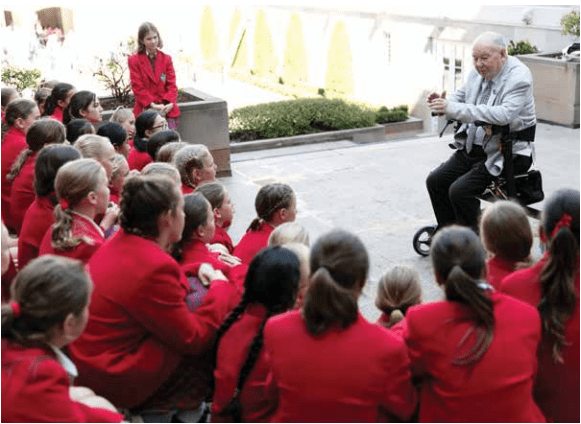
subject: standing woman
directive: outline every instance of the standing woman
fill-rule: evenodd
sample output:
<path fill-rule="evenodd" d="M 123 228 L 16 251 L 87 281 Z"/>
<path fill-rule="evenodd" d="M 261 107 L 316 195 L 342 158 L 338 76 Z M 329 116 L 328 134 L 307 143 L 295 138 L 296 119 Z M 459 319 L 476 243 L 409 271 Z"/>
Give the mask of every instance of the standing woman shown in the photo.
<path fill-rule="evenodd" d="M 101 122 L 103 109 L 101 106 L 96 94 L 90 91 L 83 90 L 75 93 L 70 100 L 69 104 L 66 107 L 63 112 L 63 124 L 67 125 L 73 118 L 84 118 L 92 124 L 96 124 Z"/>
<path fill-rule="evenodd" d="M 411 361 L 412 375 L 422 380 L 419 416 L 419 422 L 545 422 L 545 418 L 533 400 L 533 384 L 537 367 L 536 350 L 541 337 L 541 328 L 539 315 L 535 308 L 511 297 L 495 291 L 492 286 L 482 280 L 486 269 L 486 252 L 477 235 L 470 228 L 451 226 L 440 230 L 432 242 L 430 252 L 436 280 L 444 289 L 446 300 L 411 306 L 406 315 L 407 329 L 404 333 Z"/>
<path fill-rule="evenodd" d="M 73 85 L 66 83 L 59 83 L 52 89 L 51 93 L 47 98 L 44 104 L 44 110 L 42 114 L 44 116 L 49 116 L 61 122 L 63 121 L 63 111 L 68 105 L 74 95 L 75 95 L 76 91 Z"/>
<path fill-rule="evenodd" d="M 4 222 L 8 229 L 14 229 L 10 212 L 12 180 L 7 179 L 7 176 L 22 150 L 27 149 L 26 134 L 32 123 L 40 117 L 40 112 L 37 105 L 34 101 L 26 99 L 16 99 L 7 106 L 2 127 L 1 156 L 1 215 Z"/>
<path fill-rule="evenodd" d="M 166 117 L 170 129 L 178 128 L 180 110 L 176 102 L 178 93 L 176 82 L 176 77 L 171 57 L 158 49 L 164 46 L 157 28 L 151 23 L 145 22 L 138 29 L 138 52 L 128 58 L 131 84 L 135 98 L 134 115 L 138 116 L 144 110 L 150 108 L 158 111 L 161 115 Z"/>
<path fill-rule="evenodd" d="M 543 338 L 538 352 L 539 368 L 535 384 L 535 400 L 548 420 L 556 422 L 579 422 L 580 416 L 580 344 L 579 271 L 580 191 L 571 189 L 560 189 L 545 204 L 540 228 L 541 238 L 547 247 L 547 251 L 537 265 L 516 272 L 506 277 L 502 282 L 501 291 L 530 304 L 539 310 L 543 328 Z"/>
<path fill-rule="evenodd" d="M 275 396 L 279 398 L 271 422 L 375 422 L 386 413 L 407 421 L 415 410 L 417 397 L 411 382 L 408 356 L 404 342 L 384 328 L 366 321 L 359 311 L 358 302 L 368 275 L 369 260 L 366 248 L 357 236 L 341 230 L 336 230 L 322 236 L 313 246 L 310 258 L 311 281 L 306 293 L 302 309 L 275 316 L 267 320 L 264 331 L 264 349 L 270 360 Z"/>

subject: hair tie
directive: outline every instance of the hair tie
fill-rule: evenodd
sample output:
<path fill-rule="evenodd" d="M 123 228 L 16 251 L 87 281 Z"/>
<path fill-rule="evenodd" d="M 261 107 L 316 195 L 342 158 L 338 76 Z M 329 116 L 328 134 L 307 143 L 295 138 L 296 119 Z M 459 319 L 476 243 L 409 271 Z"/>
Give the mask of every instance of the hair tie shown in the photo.
<path fill-rule="evenodd" d="M 391 326 L 396 324 L 405 318 L 405 317 L 402 311 L 398 308 L 393 310 L 390 314 L 389 319 L 389 325 Z"/>
<path fill-rule="evenodd" d="M 20 317 L 22 313 L 22 309 L 19 303 L 15 301 L 11 301 L 9 305 L 13 312 L 14 318 L 16 318 Z"/>
<path fill-rule="evenodd" d="M 572 220 L 572 218 L 569 214 L 565 213 L 563 213 L 560 219 L 556 225 L 551 235 L 551 238 L 554 238 L 561 228 L 566 227 L 570 228 Z"/>
<path fill-rule="evenodd" d="M 70 208 L 70 204 L 68 200 L 63 198 L 59 200 L 60 205 L 63 210 L 66 210 Z"/>

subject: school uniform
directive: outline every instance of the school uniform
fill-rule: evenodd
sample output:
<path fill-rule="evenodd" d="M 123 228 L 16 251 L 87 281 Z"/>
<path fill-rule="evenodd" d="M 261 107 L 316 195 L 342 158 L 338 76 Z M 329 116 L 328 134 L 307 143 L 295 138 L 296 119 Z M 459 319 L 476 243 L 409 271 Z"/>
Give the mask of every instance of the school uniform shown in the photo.
<path fill-rule="evenodd" d="M 412 414 L 417 404 L 417 394 L 411 383 L 408 356 L 404 342 L 385 329 L 366 321 L 361 314 L 352 325 L 345 329 L 336 326 L 315 337 L 308 332 L 300 311 L 293 311 L 270 318 L 264 329 L 264 346 L 277 394 L 277 407 L 271 422 L 375 422 L 384 411 L 406 421 Z"/>
<path fill-rule="evenodd" d="M 262 222 L 260 228 L 257 230 L 249 230 L 244 234 L 234 250 L 233 255 L 241 259 L 242 263 L 249 264 L 257 253 L 268 245 L 268 240 L 270 235 L 274 229 L 268 222 Z"/>
<path fill-rule="evenodd" d="M 150 155 L 146 152 L 139 152 L 136 148 L 132 148 L 129 153 L 127 160 L 128 164 L 130 170 L 135 170 L 140 171 L 147 165 L 153 161 Z"/>
<path fill-rule="evenodd" d="M 18 234 L 20 233 L 25 213 L 34 200 L 35 198 L 34 184 L 35 168 L 35 164 L 37 153 L 33 153 L 25 161 L 19 173 L 13 180 L 11 192 L 10 211 L 14 227 Z"/>
<path fill-rule="evenodd" d="M 54 205 L 52 200 L 48 197 L 39 197 L 37 196 L 25 214 L 21 232 L 18 239 L 18 261 L 19 269 L 21 269 L 29 262 L 38 256 L 39 250 L 44 236 L 54 222 L 54 217 L 53 213 Z"/>
<path fill-rule="evenodd" d="M 564 363 L 555 363 L 552 357 L 553 338 L 544 335 L 538 350 L 539 367 L 535 384 L 534 395 L 536 402 L 549 421 L 560 422 L 580 422 L 580 343 L 579 339 L 580 329 L 579 296 L 580 282 L 579 271 L 574 278 L 575 290 L 577 295 L 575 308 L 572 314 L 566 322 L 564 330 L 566 344 L 561 351 Z M 536 308 L 541 300 L 541 289 L 539 277 L 548 256 L 548 251 L 539 263 L 532 267 L 515 272 L 504 279 L 501 286 L 502 292 L 526 302 Z"/>
<path fill-rule="evenodd" d="M 490 295 L 493 303 L 495 323 L 494 338 L 483 356 L 472 365 L 454 365 L 453 360 L 460 355 L 466 353 L 474 346 L 475 337 L 473 332 L 460 348 L 459 344 L 473 324 L 468 320 L 470 313 L 467 307 L 457 302 L 445 301 L 433 302 L 411 307 L 406 313 L 407 331 L 404 335 L 410 356 L 412 374 L 422 380 L 419 416 L 419 422 L 545 422 L 543 415 L 533 400 L 532 391 L 537 366 L 536 349 L 541 337 L 540 317 L 535 308 L 501 293 L 494 292 Z"/>
<path fill-rule="evenodd" d="M 181 190 L 183 195 L 186 195 L 194 192 L 195 189 L 194 188 L 182 183 L 181 186 Z"/>
<path fill-rule="evenodd" d="M 217 351 L 216 368 L 214 372 L 215 382 L 215 390 L 212 408 L 211 422 L 231 422 L 232 418 L 228 416 L 222 416 L 221 413 L 230 402 L 233 397 L 240 371 L 248 355 L 250 345 L 257 333 L 267 313 L 266 308 L 259 304 L 250 304 L 241 316 L 221 338 Z M 268 365 L 264 357 L 263 348 L 239 395 L 242 422 L 268 422 L 276 406 L 275 397 L 272 385 L 268 385 Z"/>
<path fill-rule="evenodd" d="M 49 116 L 53 119 L 57 120 L 62 123 L 63 121 L 63 109 L 58 106 L 56 106 L 51 116 Z"/>
<path fill-rule="evenodd" d="M 113 187 L 109 187 L 110 189 L 109 201 L 118 205 L 119 205 L 120 201 L 120 198 L 121 194 L 119 190 Z"/>
<path fill-rule="evenodd" d="M 497 290 L 499 290 L 502 281 L 505 277 L 513 272 L 515 268 L 516 262 L 503 260 L 498 257 L 499 256 L 494 256 L 487 260 L 486 264 L 487 268 L 487 274 L 486 281 Z"/>
<path fill-rule="evenodd" d="M 2 422 L 119 422 L 123 420 L 124 415 L 101 408 L 91 407 L 71 399 L 69 392 L 70 386 L 68 373 L 59 361 L 65 355 L 55 348 L 36 346 L 26 347 L 14 341 L 2 338 L 2 389 L 1 393 L 2 401 L 1 418 Z"/>
<path fill-rule="evenodd" d="M 14 278 L 17 276 L 18 271 L 15 265 L 14 260 L 11 253 L 9 255 L 9 266 L 5 273 L 1 277 L 1 299 L 2 303 L 10 301 L 10 287 Z"/>
<path fill-rule="evenodd" d="M 51 254 L 80 260 L 86 264 L 97 250 L 101 247 L 105 240 L 102 229 L 90 218 L 72 211 L 71 238 L 82 238 L 81 242 L 74 248 L 67 250 L 63 250 L 55 249 L 52 245 L 52 228 L 48 229 L 44 236 L 39 249 L 39 256 L 46 254 Z"/>
<path fill-rule="evenodd" d="M 4 135 L 1 144 L 1 153 L 0 157 L 1 165 L 1 212 L 2 220 L 8 228 L 13 228 L 10 209 L 12 181 L 6 178 L 12 167 L 22 150 L 27 149 L 26 137 L 23 131 L 15 127 L 10 127 Z"/>
<path fill-rule="evenodd" d="M 172 118 L 177 118 L 180 114 L 180 110 L 177 104 L 177 98 L 178 92 L 176 84 L 176 77 L 171 56 L 158 49 L 154 61 L 155 71 L 153 68 L 149 57 L 146 52 L 136 53 L 129 57 L 128 63 L 131 85 L 135 97 L 134 114 L 137 118 L 141 112 L 149 108 L 152 102 L 160 104 L 174 103 L 173 108 L 168 112 L 167 117 Z"/>
<path fill-rule="evenodd" d="M 234 250 L 234 246 L 231 238 L 226 229 L 220 226 L 216 225 L 215 228 L 215 232 L 214 236 L 210 242 L 210 244 L 220 244 L 225 246 L 230 254 L 233 254 Z"/>
<path fill-rule="evenodd" d="M 154 394 L 176 371 L 185 355 L 193 355 L 206 352 L 211 345 L 216 330 L 235 305 L 235 290 L 230 283 L 223 281 L 214 281 L 196 312 L 188 312 L 186 298 L 190 291 L 188 283 L 177 262 L 154 241 L 130 234 L 121 229 L 94 254 L 88 265 L 94 286 L 91 300 L 89 321 L 85 332 L 69 346 L 70 355 L 79 369 L 78 383 L 94 390 L 96 394 L 115 400 L 118 407 L 129 408 L 139 406 Z"/>
<path fill-rule="evenodd" d="M 390 317 L 383 312 L 380 317 L 377 321 L 377 324 L 383 327 L 388 329 L 391 333 L 401 338 L 402 338 L 407 330 L 407 322 L 405 317 L 400 321 L 388 328 L 386 326 L 390 321 Z"/>

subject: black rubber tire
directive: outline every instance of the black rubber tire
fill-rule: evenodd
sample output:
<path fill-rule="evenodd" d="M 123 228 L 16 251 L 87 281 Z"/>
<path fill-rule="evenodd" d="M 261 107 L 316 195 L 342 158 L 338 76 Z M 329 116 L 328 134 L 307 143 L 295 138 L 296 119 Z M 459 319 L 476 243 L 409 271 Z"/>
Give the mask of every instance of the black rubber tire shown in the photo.
<path fill-rule="evenodd" d="M 435 225 L 431 225 L 422 228 L 416 232 L 413 238 L 413 248 L 419 255 L 424 256 L 428 256 L 430 251 L 430 246 L 432 237 L 436 230 L 437 226 Z"/>

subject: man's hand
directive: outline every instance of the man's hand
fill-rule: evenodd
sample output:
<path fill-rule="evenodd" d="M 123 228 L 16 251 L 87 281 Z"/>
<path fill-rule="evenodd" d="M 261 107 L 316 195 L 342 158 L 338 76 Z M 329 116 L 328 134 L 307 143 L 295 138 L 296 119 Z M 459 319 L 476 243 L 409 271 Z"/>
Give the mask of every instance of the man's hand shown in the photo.
<path fill-rule="evenodd" d="M 433 92 L 428 95 L 427 100 L 428 105 L 431 110 L 432 115 L 439 116 L 444 115 L 447 107 L 446 93 L 445 91 L 440 95 L 437 93 Z"/>

